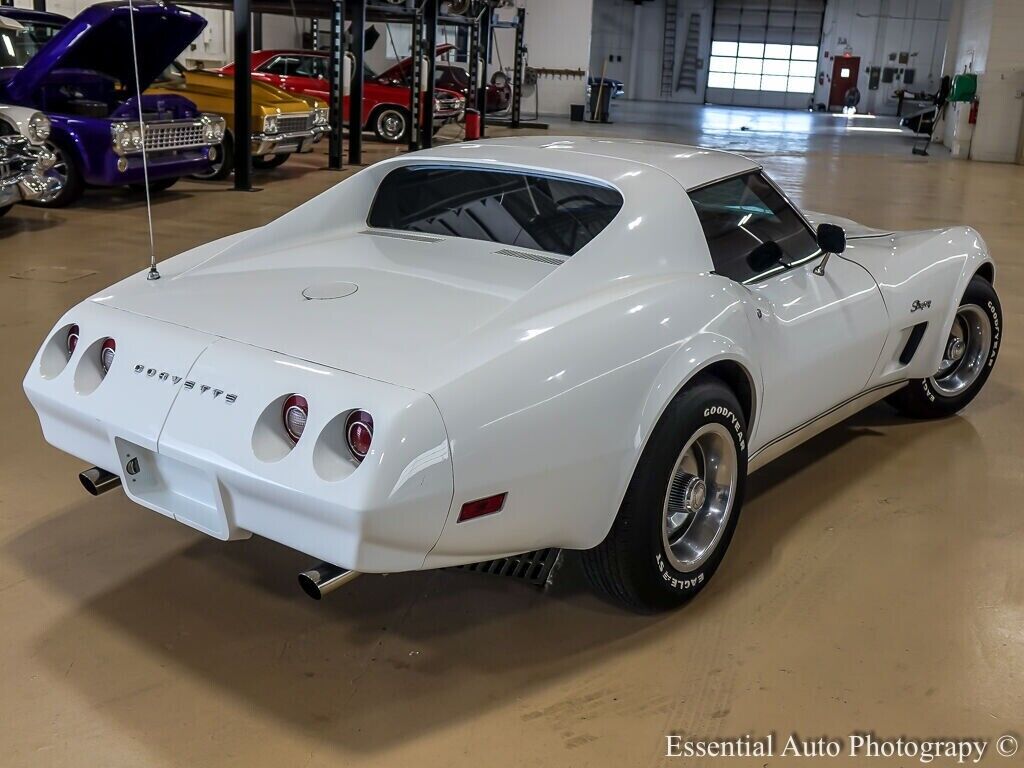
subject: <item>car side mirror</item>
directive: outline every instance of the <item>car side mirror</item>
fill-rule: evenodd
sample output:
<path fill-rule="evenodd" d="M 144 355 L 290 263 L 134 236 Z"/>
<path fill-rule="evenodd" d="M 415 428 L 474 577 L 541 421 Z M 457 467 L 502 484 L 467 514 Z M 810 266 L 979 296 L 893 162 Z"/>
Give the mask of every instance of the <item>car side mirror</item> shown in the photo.
<path fill-rule="evenodd" d="M 816 275 L 823 276 L 825 272 L 825 268 L 831 255 L 840 255 L 846 250 L 846 237 L 845 230 L 840 226 L 828 223 L 820 223 L 817 228 L 816 235 L 817 245 L 824 255 L 821 261 L 813 270 Z"/>

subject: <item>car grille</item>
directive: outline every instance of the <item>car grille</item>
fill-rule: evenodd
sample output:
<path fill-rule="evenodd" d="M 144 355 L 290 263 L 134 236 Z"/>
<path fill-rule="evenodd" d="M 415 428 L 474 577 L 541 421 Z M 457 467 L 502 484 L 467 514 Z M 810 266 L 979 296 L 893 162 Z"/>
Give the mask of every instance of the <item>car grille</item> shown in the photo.
<path fill-rule="evenodd" d="M 208 144 L 203 135 L 203 127 L 201 123 L 192 121 L 177 121 L 168 123 L 146 124 L 145 131 L 145 145 L 147 152 L 162 151 L 204 146 Z"/>
<path fill-rule="evenodd" d="M 282 115 L 278 117 L 278 133 L 285 134 L 306 131 L 312 127 L 311 120 L 311 114 L 307 113 L 303 114 L 294 114 Z"/>
<path fill-rule="evenodd" d="M 438 99 L 438 105 L 441 111 L 457 111 L 460 107 L 460 101 L 455 99 Z"/>
<path fill-rule="evenodd" d="M 28 143 L 20 137 L 0 139 L 0 185 L 10 181 L 31 169 L 36 159 L 27 152 Z"/>

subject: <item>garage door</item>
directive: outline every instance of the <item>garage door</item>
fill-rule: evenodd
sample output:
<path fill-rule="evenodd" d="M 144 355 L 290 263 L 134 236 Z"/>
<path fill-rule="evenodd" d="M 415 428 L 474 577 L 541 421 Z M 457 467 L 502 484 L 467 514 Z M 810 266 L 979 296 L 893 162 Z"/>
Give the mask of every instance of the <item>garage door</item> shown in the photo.
<path fill-rule="evenodd" d="M 819 53 L 825 0 L 716 0 L 706 98 L 711 103 L 784 108 L 806 108 L 812 98 L 819 67 Z"/>

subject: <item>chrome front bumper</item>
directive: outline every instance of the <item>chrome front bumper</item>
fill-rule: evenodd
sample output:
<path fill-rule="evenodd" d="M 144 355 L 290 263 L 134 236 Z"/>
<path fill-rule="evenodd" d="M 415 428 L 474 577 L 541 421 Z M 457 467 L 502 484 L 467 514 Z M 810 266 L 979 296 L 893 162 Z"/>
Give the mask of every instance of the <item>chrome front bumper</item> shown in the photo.
<path fill-rule="evenodd" d="M 55 159 L 54 155 L 44 147 L 30 145 L 22 139 L 0 143 L 0 206 L 7 206 L 18 202 L 38 199 L 48 192 L 57 183 L 56 179 L 46 177 L 46 172 L 53 166 Z"/>
<path fill-rule="evenodd" d="M 330 129 L 325 125 L 317 125 L 311 129 L 300 131 L 276 134 L 256 133 L 252 135 L 251 148 L 252 155 L 259 157 L 267 155 L 286 154 L 308 152 L 312 150 L 312 146 L 320 141 L 323 136 Z"/>

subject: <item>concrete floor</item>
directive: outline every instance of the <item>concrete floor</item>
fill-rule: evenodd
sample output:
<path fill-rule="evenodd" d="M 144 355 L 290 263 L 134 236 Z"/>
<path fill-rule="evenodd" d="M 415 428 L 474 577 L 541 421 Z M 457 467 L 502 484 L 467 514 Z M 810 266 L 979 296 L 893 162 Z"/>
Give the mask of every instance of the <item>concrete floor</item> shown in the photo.
<path fill-rule="evenodd" d="M 1024 474 L 1020 436 L 1024 430 L 1024 256 L 1024 168 L 912 157 L 905 136 L 833 134 L 796 115 L 717 110 L 679 126 L 615 126 L 587 129 L 750 149 L 798 202 L 885 228 L 914 229 L 964 221 L 981 230 L 995 254 L 1007 331 L 999 362 L 983 394 L 959 418 L 910 424 L 878 405 L 755 475 L 731 549 L 716 578 L 694 603 L 672 615 L 637 618 L 589 595 L 571 558 L 547 594 L 493 577 L 450 572 L 364 577 L 320 604 L 300 594 L 294 576 L 309 558 L 261 539 L 224 545 L 133 505 L 120 493 L 90 499 L 76 480 L 81 463 L 46 446 L 21 389 L 21 379 L 42 337 L 65 308 L 147 263 L 145 212 L 139 196 L 93 191 L 78 207 L 49 213 L 19 206 L 0 223 L 0 321 L 6 365 L 0 367 L 0 395 L 7 403 L 0 447 L 0 765 L 63 766 L 660 765 L 668 733 L 713 737 L 796 733 L 808 739 L 867 730 L 884 737 L 995 737 L 1024 730 Z M 257 177 L 260 193 L 233 193 L 222 184 L 181 183 L 154 203 L 159 256 L 265 222 L 341 180 L 314 154 Z M 779 758 L 741 761 L 741 765 L 781 764 Z M 388 152 L 370 143 L 370 160 Z"/>

